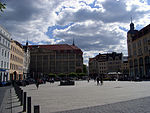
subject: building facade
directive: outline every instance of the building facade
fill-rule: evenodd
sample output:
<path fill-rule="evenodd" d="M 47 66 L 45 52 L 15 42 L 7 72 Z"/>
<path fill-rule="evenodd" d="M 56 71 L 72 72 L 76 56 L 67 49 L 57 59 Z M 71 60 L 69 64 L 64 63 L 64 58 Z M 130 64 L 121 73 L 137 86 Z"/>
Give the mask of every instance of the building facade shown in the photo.
<path fill-rule="evenodd" d="M 50 73 L 54 73 L 57 74 L 62 73 L 79 72 L 83 72 L 83 56 L 82 58 L 83 52 L 78 47 L 74 45 L 63 44 L 60 44 L 56 45 L 33 45 L 29 46 L 30 50 L 30 58 L 31 56 L 30 63 L 30 75 L 31 73 L 33 78 L 40 77 L 43 75 L 46 75 Z"/>
<path fill-rule="evenodd" d="M 121 72 L 122 58 L 122 53 L 111 52 L 113 53 L 101 54 L 100 54 L 94 57 L 95 58 L 90 58 L 89 61 L 89 72 L 90 76 L 95 76 L 93 77 L 100 75 L 107 75 L 109 73 L 114 73 L 114 72 L 116 73 Z"/>
<path fill-rule="evenodd" d="M 130 28 L 130 29 L 127 33 L 127 38 L 128 50 L 128 54 L 129 70 L 129 74 L 131 79 L 134 79 L 138 77 L 138 78 L 145 79 L 150 79 L 150 24 L 143 28 L 144 29 L 139 30 L 139 31 L 134 29 L 134 25 L 131 21 Z"/>
<path fill-rule="evenodd" d="M 0 27 L 0 82 L 4 82 L 9 80 L 9 58 L 10 54 L 9 56 L 10 52 L 10 40 L 11 42 L 10 36 L 11 36 L 9 32 L 4 28 L 1 26 Z"/>
<path fill-rule="evenodd" d="M 10 74 L 10 79 L 13 80 L 23 80 L 23 67 L 24 63 L 23 65 L 24 61 L 24 53 L 23 46 L 18 42 L 14 40 L 11 40 L 11 44 L 10 57 L 10 72 L 9 70 Z"/>

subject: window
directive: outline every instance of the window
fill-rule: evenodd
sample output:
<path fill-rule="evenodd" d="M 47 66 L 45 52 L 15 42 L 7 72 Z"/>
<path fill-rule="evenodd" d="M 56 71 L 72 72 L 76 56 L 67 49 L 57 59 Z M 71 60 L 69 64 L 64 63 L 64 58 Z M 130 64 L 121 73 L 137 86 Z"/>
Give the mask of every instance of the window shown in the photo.
<path fill-rule="evenodd" d="M 8 41 L 8 47 L 10 47 L 10 43 Z"/>
<path fill-rule="evenodd" d="M 1 68 L 3 68 L 3 61 L 1 61 Z"/>
<path fill-rule="evenodd" d="M 8 51 L 7 58 L 9 58 L 9 53 Z"/>
<path fill-rule="evenodd" d="M 10 69 L 12 69 L 12 64 L 10 62 Z"/>
<path fill-rule="evenodd" d="M 5 58 L 7 56 L 7 52 L 5 50 Z"/>
<path fill-rule="evenodd" d="M 2 49 L 2 57 L 4 53 L 4 49 Z"/>
<path fill-rule="evenodd" d="M 12 58 L 12 53 L 11 55 L 11 60 Z"/>
<path fill-rule="evenodd" d="M 4 68 L 6 68 L 6 62 L 4 62 Z"/>
<path fill-rule="evenodd" d="M 3 45 L 5 43 L 5 39 L 3 39 Z"/>
<path fill-rule="evenodd" d="M 7 45 L 7 39 L 6 41 L 6 47 Z"/>

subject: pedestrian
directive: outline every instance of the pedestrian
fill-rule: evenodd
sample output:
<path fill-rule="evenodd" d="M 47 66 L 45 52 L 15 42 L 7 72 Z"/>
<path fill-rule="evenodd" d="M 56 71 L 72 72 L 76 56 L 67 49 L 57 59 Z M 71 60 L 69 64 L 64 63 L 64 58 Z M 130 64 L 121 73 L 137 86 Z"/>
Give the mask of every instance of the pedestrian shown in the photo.
<path fill-rule="evenodd" d="M 99 77 L 97 77 L 97 85 L 99 85 Z"/>
<path fill-rule="evenodd" d="M 88 76 L 87 80 L 89 83 L 90 78 Z"/>
<path fill-rule="evenodd" d="M 39 84 L 39 81 L 37 80 L 36 85 L 38 91 Z"/>
<path fill-rule="evenodd" d="M 101 84 L 102 86 L 103 84 L 103 78 L 101 74 L 101 80 L 100 78 Z"/>

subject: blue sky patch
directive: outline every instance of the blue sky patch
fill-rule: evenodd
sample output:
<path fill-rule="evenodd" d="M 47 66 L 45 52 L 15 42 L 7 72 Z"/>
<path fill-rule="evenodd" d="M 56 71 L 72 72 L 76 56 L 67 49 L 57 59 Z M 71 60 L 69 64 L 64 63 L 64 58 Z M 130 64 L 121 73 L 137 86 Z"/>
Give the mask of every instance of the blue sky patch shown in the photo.
<path fill-rule="evenodd" d="M 137 24 L 135 29 L 137 30 L 141 30 L 144 26 L 143 26 L 139 24 Z"/>
<path fill-rule="evenodd" d="M 120 29 L 126 32 L 129 30 L 123 27 L 119 26 L 119 30 Z"/>
<path fill-rule="evenodd" d="M 50 38 L 54 38 L 53 33 L 53 31 L 57 29 L 59 30 L 63 29 L 61 30 L 65 29 L 74 24 L 75 23 L 70 23 L 70 24 L 63 26 L 57 25 L 49 27 L 48 28 L 48 32 L 47 30 L 46 35 L 50 37 Z M 58 40 L 56 38 L 55 36 L 55 40 Z"/>
<path fill-rule="evenodd" d="M 147 0 L 148 5 L 150 5 L 150 0 Z"/>
<path fill-rule="evenodd" d="M 93 3 L 88 4 L 84 1 L 79 1 L 79 3 L 84 3 L 86 5 L 92 7 L 90 8 L 95 8 L 99 9 L 100 7 L 97 5 L 95 5 L 97 1 L 98 0 L 94 0 Z"/>
<path fill-rule="evenodd" d="M 57 15 L 58 16 L 60 12 L 64 11 L 62 10 L 68 8 L 75 9 L 75 7 L 71 7 L 61 6 L 63 7 L 59 9 L 61 10 L 55 12 Z"/>

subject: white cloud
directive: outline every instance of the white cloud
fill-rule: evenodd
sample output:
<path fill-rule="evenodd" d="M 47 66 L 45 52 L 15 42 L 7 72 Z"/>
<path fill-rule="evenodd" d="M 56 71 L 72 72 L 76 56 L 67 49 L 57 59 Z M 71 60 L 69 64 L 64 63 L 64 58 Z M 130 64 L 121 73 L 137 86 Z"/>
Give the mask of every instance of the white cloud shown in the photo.
<path fill-rule="evenodd" d="M 12 38 L 19 41 L 23 44 L 27 39 L 31 42 L 37 44 L 48 44 L 67 43 L 71 44 L 73 37 L 75 40 L 75 44 L 83 50 L 84 54 L 84 62 L 87 63 L 89 57 L 93 57 L 100 52 L 105 53 L 114 51 L 118 52 L 122 52 L 127 55 L 126 32 L 118 27 L 129 29 L 130 18 L 132 14 L 134 25 L 143 27 L 149 24 L 150 14 L 150 8 L 146 0 L 97 0 L 37 0 L 24 0 L 20 1 L 16 0 L 11 0 L 7 3 L 7 8 L 3 14 L 2 13 L 0 24 L 7 28 L 10 33 L 12 34 Z M 55 29 L 53 32 L 54 36 L 53 38 L 46 35 L 48 28 L 57 25 L 67 25 L 71 23 L 74 23 L 68 27 L 64 29 Z"/>

